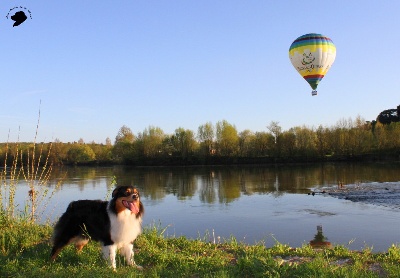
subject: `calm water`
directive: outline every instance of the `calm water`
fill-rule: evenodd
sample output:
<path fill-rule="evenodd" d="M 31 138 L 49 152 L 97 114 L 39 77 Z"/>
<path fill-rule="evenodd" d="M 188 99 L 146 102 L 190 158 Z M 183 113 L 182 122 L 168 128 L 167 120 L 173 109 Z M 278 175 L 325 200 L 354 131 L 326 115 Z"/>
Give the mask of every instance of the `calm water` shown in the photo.
<path fill-rule="evenodd" d="M 331 243 L 344 245 L 352 249 L 360 249 L 372 246 L 374 251 L 385 251 L 393 243 L 400 243 L 400 207 L 389 203 L 372 204 L 339 199 L 326 194 L 308 195 L 309 192 L 336 188 L 340 180 L 347 186 L 358 185 L 385 184 L 385 187 L 400 186 L 400 164 L 327 164 L 317 165 L 270 167 L 258 166 L 236 167 L 216 167 L 138 168 L 116 167 L 88 167 L 62 168 L 53 170 L 53 177 L 48 187 L 52 192 L 59 181 L 63 182 L 43 209 L 42 218 L 53 221 L 59 217 L 70 201 L 80 199 L 105 199 L 112 188 L 112 181 L 114 176 L 118 184 L 134 185 L 140 190 L 145 209 L 144 226 L 156 225 L 162 228 L 167 227 L 165 234 L 169 236 L 186 236 L 192 238 L 203 238 L 213 241 L 222 241 L 233 236 L 239 241 L 243 241 L 250 244 L 262 241 L 268 246 L 274 245 L 275 239 L 282 243 L 286 243 L 293 247 L 297 247 L 312 240 L 317 231 L 317 225 L 322 225 L 324 234 Z M 21 209 L 26 199 L 28 188 L 21 183 L 17 191 L 17 200 Z"/>

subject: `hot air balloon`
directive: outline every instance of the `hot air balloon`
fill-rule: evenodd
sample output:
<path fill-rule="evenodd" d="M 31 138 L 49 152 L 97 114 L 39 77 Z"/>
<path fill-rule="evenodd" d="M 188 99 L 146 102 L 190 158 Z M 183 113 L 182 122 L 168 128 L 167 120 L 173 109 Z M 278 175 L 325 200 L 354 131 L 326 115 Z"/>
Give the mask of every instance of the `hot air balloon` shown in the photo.
<path fill-rule="evenodd" d="M 306 34 L 299 37 L 292 43 L 289 49 L 289 57 L 293 66 L 310 85 L 313 90 L 311 95 L 318 95 L 316 90 L 319 83 L 324 77 L 334 62 L 336 55 L 336 48 L 331 39 L 320 34 L 310 33 L 311 34 Z"/>

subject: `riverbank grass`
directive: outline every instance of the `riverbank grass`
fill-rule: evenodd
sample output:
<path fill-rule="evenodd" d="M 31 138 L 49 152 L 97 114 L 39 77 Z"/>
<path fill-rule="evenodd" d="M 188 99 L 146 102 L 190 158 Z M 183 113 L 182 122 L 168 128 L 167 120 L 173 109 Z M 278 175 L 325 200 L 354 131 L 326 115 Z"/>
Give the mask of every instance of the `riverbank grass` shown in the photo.
<path fill-rule="evenodd" d="M 315 250 L 306 244 L 300 248 L 294 248 L 277 242 L 272 248 L 266 248 L 263 243 L 252 245 L 237 242 L 233 237 L 220 243 L 209 242 L 208 237 L 191 240 L 184 237 L 165 237 L 161 228 L 153 226 L 145 228 L 144 233 L 135 241 L 135 261 L 145 269 L 141 271 L 127 266 L 122 256 L 118 256 L 116 273 L 111 269 L 102 257 L 99 244 L 91 241 L 78 255 L 73 246 L 69 246 L 63 250 L 54 263 L 49 260 L 51 245 L 52 226 L 35 224 L 29 219 L 11 219 L 0 212 L 0 225 L 2 229 L 0 236 L 0 277 L 78 277 L 258 277 L 399 277 L 400 269 L 400 246 L 394 245 L 383 253 L 373 253 L 368 247 L 361 251 L 351 251 L 343 246 L 335 246 L 331 249 L 325 249 Z"/>

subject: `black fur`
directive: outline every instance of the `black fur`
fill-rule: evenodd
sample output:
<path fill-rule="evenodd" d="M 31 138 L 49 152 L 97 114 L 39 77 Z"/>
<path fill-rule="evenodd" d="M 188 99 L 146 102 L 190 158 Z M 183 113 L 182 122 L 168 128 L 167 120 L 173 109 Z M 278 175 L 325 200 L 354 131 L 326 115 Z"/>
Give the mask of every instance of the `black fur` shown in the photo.
<path fill-rule="evenodd" d="M 56 253 L 59 250 L 69 243 L 72 238 L 77 237 L 84 239 L 90 239 L 102 242 L 106 245 L 113 244 L 109 234 L 110 222 L 107 212 L 107 208 L 108 202 L 99 200 L 82 200 L 76 201 L 70 203 L 66 211 L 59 220 L 54 229 L 53 247 L 51 253 L 52 258 Z"/>
<path fill-rule="evenodd" d="M 128 196 L 128 189 L 130 193 L 134 188 L 131 186 L 119 186 L 113 191 L 112 196 L 113 197 L 110 202 L 98 200 L 81 200 L 71 202 L 66 210 L 57 223 L 54 229 L 53 242 L 53 247 L 51 253 L 51 258 L 54 260 L 63 247 L 64 247 L 70 243 L 77 243 L 76 245 L 79 251 L 86 243 L 85 240 L 92 240 L 101 242 L 103 246 L 111 245 L 114 243 L 111 238 L 110 231 L 110 221 L 108 213 L 116 214 L 115 205 L 116 199 L 123 196 Z M 142 204 L 140 203 L 140 213 L 136 216 L 137 218 L 141 216 L 144 210 Z M 140 197 L 138 194 L 132 197 L 135 199 Z"/>

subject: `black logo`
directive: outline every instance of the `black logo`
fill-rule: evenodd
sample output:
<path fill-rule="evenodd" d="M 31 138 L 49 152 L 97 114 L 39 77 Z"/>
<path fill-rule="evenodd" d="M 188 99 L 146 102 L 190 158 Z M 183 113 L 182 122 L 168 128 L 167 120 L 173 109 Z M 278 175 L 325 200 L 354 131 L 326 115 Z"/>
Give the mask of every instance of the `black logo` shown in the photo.
<path fill-rule="evenodd" d="M 28 13 L 30 19 L 32 19 L 31 13 L 27 8 L 20 6 L 19 7 L 15 7 L 10 9 L 6 17 L 8 19 L 10 18 L 14 21 L 13 26 L 14 27 L 18 26 L 24 22 L 28 19 L 28 17 L 26 13 Z M 11 13 L 11 17 L 10 15 Z"/>

